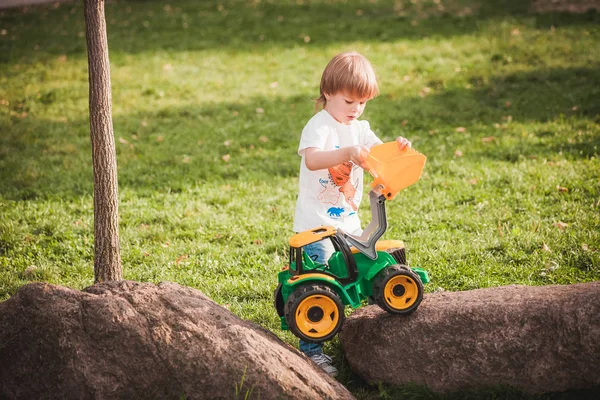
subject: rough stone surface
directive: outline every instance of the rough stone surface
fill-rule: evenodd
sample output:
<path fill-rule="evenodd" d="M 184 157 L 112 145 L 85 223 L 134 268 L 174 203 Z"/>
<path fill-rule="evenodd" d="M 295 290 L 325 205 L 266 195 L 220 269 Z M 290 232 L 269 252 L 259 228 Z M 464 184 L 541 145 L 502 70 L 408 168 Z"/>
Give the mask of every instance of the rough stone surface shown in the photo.
<path fill-rule="evenodd" d="M 459 292 L 427 294 L 419 308 L 410 316 L 391 315 L 374 306 L 363 307 L 347 319 L 339 335 L 351 369 L 370 383 L 382 382 L 397 385 L 413 382 L 424 385 L 438 392 L 486 388 L 499 385 L 510 386 L 532 394 L 570 390 L 600 388 L 600 282 L 573 285 L 533 287 L 523 286 L 510 286 Z"/>
<path fill-rule="evenodd" d="M 304 356 L 261 327 L 240 319 L 196 290 L 169 283 L 153 284 L 122 281 L 96 285 L 80 291 L 47 284 L 32 284 L 24 286 L 11 298 L 0 304 L 0 399 L 38 399 L 49 398 L 72 399 L 135 399 L 140 398 L 163 399 L 221 399 L 244 398 L 251 389 L 249 398 L 332 399 L 352 399 L 352 395 L 341 385 L 323 372 Z"/>

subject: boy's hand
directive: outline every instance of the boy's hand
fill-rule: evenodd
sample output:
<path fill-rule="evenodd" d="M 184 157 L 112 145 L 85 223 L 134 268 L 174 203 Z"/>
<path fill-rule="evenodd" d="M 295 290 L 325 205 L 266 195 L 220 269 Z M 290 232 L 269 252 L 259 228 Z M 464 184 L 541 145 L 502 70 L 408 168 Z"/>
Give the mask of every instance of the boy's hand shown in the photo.
<path fill-rule="evenodd" d="M 348 151 L 348 157 L 350 161 L 364 169 L 366 165 L 363 160 L 363 153 L 369 153 L 370 151 L 368 147 L 363 145 L 357 145 L 353 146 L 347 147 Z"/>
<path fill-rule="evenodd" d="M 396 140 L 399 146 L 399 148 L 401 151 L 406 149 L 410 149 L 412 147 L 412 143 L 407 139 L 403 137 L 399 136 Z"/>

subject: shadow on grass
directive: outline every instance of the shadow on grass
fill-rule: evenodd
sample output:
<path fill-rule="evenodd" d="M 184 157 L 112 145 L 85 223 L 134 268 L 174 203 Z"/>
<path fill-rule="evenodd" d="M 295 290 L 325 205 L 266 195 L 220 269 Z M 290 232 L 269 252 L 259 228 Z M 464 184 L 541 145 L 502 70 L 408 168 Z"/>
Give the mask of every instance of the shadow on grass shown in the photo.
<path fill-rule="evenodd" d="M 176 192 L 202 182 L 226 182 L 243 179 L 259 179 L 267 181 L 274 178 L 296 176 L 300 160 L 295 151 L 304 116 L 293 121 L 289 118 L 276 120 L 279 116 L 297 112 L 289 108 L 300 99 L 267 99 L 256 99 L 248 104 L 219 104 L 196 107 L 158 109 L 151 113 L 137 114 L 113 118 L 120 188 L 130 188 L 141 192 L 164 191 Z M 0 138 L 0 192 L 6 199 L 28 199 L 51 196 L 67 197 L 93 193 L 91 146 L 87 119 L 60 122 L 55 120 L 39 120 L 31 113 L 25 118 L 11 115 L 9 125 L 2 128 L 4 133 Z M 301 100 L 309 107 L 311 102 L 307 99 Z M 264 113 L 256 113 L 259 107 L 264 108 Z"/>
<path fill-rule="evenodd" d="M 223 1 L 210 1 L 200 2 L 189 0 L 170 3 L 159 1 L 119 1 L 106 4 L 108 40 L 111 53 L 135 54 L 140 52 L 218 50 L 246 51 L 263 49 L 271 47 L 286 48 L 297 46 L 323 46 L 360 41 L 377 41 L 381 42 L 430 37 L 450 37 L 471 34 L 479 30 L 486 20 L 506 19 L 523 17 L 535 19 L 534 26 L 544 30 L 552 26 L 583 25 L 596 25 L 600 20 L 600 16 L 593 12 L 581 14 L 549 13 L 536 15 L 530 12 L 532 2 L 515 0 L 473 1 L 448 0 L 444 2 L 442 10 L 435 2 L 418 0 L 414 2 L 385 0 L 374 2 L 368 0 L 319 2 L 313 1 L 283 2 Z M 21 60 L 28 61 L 63 55 L 86 57 L 85 29 L 81 2 L 69 2 L 57 7 L 49 5 L 0 11 L 0 22 L 3 27 L 8 27 L 7 34 L 0 42 L 0 64 Z"/>
<path fill-rule="evenodd" d="M 560 153 L 571 159 L 584 159 L 600 154 L 600 133 L 594 128 L 600 121 L 600 65 L 583 68 L 545 68 L 523 73 L 493 76 L 487 80 L 476 75 L 470 78 L 471 87 L 444 88 L 444 82 L 437 82 L 441 87 L 425 98 L 419 97 L 377 101 L 394 101 L 394 106 L 385 108 L 399 110 L 396 115 L 381 115 L 375 110 L 375 117 L 380 121 L 372 121 L 372 125 L 384 132 L 394 130 L 406 120 L 409 135 L 419 135 L 418 146 L 435 151 L 444 145 L 451 156 L 457 146 L 468 146 L 472 155 L 478 158 L 514 162 L 527 157 L 542 157 L 551 158 Z M 468 127 L 467 132 L 461 134 L 454 131 L 454 127 Z M 512 145 L 499 144 L 503 138 L 511 137 Z M 480 146 L 487 139 L 490 145 Z M 588 131 L 586 136 L 581 131 Z"/>
<path fill-rule="evenodd" d="M 600 141 L 598 130 L 589 127 L 597 125 L 600 112 L 600 67 L 547 69 L 512 75 L 498 76 L 469 88 L 441 88 L 425 98 L 376 99 L 367 111 L 372 126 L 384 140 L 391 140 L 400 134 L 416 139 L 416 147 L 425 154 L 436 154 L 438 159 L 452 159 L 455 147 L 469 147 L 466 157 L 514 162 L 527 157 L 553 158 L 560 152 L 571 159 L 587 159 L 597 154 Z M 296 150 L 302 127 L 313 111 L 310 99 L 295 97 L 291 98 L 257 98 L 245 104 L 226 103 L 193 107 L 161 109 L 148 113 L 114 117 L 114 122 L 120 187 L 145 192 L 156 190 L 179 191 L 202 182 L 242 180 L 271 180 L 297 176 L 299 161 Z M 13 115 L 0 140 L 0 191 L 7 199 L 23 199 L 54 195 L 65 196 L 92 193 L 91 147 L 87 119 L 65 122 L 37 120 L 33 114 L 23 119 Z M 483 136 L 491 135 L 498 139 L 486 146 L 481 144 Z M 528 125 L 558 120 L 561 126 L 550 124 L 541 127 Z M 457 126 L 466 126 L 468 134 L 454 131 Z M 28 99 L 24 102 L 45 102 L 44 97 Z M 404 118 L 411 122 L 399 131 Z M 532 131 L 523 137 L 522 129 Z M 586 135 L 577 135 L 578 130 L 586 131 Z M 437 134 L 429 135 L 425 132 L 437 130 Z M 509 109 L 506 101 L 513 101 Z"/>

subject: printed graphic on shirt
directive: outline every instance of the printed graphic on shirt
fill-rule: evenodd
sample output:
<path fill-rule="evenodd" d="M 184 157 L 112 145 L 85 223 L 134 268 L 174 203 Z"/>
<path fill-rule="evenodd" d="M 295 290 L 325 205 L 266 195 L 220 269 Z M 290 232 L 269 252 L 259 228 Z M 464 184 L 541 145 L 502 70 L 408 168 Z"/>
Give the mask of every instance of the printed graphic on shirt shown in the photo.
<path fill-rule="evenodd" d="M 328 215 L 333 218 L 338 218 L 340 217 L 344 210 L 344 208 L 338 207 L 330 207 L 327 211 Z"/>
<path fill-rule="evenodd" d="M 358 180 L 356 180 L 353 185 L 350 181 L 349 181 L 344 184 L 339 190 L 345 197 L 347 203 L 351 206 L 354 211 L 355 211 L 359 208 L 355 202 L 356 190 L 357 185 L 358 187 Z"/>
<path fill-rule="evenodd" d="M 353 164 L 350 160 L 337 166 L 332 167 L 328 169 L 331 177 L 336 186 L 342 187 L 346 183 L 349 181 L 350 175 L 352 171 Z"/>
<path fill-rule="evenodd" d="M 338 189 L 344 196 L 347 203 L 351 206 L 355 212 L 358 208 L 354 200 L 356 195 L 356 187 L 358 186 L 358 182 L 352 183 L 350 179 L 352 171 L 355 166 L 352 162 L 349 161 L 328 169 L 331 177 L 334 183 L 340 189 Z"/>
<path fill-rule="evenodd" d="M 330 204 L 334 205 L 338 203 L 340 195 L 339 191 L 333 184 L 329 184 L 325 185 L 321 184 L 324 186 L 324 190 L 319 193 L 317 199 L 323 204 Z"/>
<path fill-rule="evenodd" d="M 330 204 L 333 205 L 326 210 L 330 218 L 341 218 L 344 214 L 349 215 L 355 214 L 358 207 L 355 200 L 358 186 L 358 179 L 353 183 L 351 179 L 353 168 L 359 168 L 351 162 L 346 162 L 337 166 L 328 169 L 329 175 L 329 180 L 320 179 L 320 183 L 323 189 L 317 196 L 318 200 L 323 204 Z M 351 210 L 346 210 L 342 207 L 337 206 L 343 194 L 346 203 L 351 206 Z"/>

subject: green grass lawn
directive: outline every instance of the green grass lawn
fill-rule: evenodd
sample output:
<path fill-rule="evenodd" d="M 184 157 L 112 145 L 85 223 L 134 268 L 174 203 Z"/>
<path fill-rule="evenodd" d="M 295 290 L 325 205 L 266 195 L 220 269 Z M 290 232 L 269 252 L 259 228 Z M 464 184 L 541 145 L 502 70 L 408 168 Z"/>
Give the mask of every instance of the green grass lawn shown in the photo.
<path fill-rule="evenodd" d="M 199 289 L 239 316 L 261 324 L 294 345 L 297 339 L 281 330 L 271 299 L 277 272 L 287 261 L 287 237 L 291 235 L 300 158 L 295 154 L 302 128 L 312 114 L 322 69 L 337 52 L 351 50 L 362 52 L 375 66 L 382 94 L 368 104 L 364 116 L 384 142 L 405 135 L 428 159 L 422 179 L 388 203 L 389 230 L 384 237 L 404 240 L 409 250 L 409 264 L 427 269 L 433 279 L 426 292 L 464 290 L 513 284 L 540 285 L 586 282 L 600 279 L 600 15 L 590 12 L 577 15 L 531 13 L 529 1 L 438 0 L 393 1 L 389 0 L 185 1 L 117 1 L 106 4 L 112 80 L 113 117 L 119 170 L 121 243 L 124 278 L 139 281 L 172 281 Z M 6 300 L 23 285 L 37 280 L 81 289 L 93 283 L 93 182 L 89 133 L 87 63 L 82 1 L 0 11 L 0 300 Z M 340 379 L 360 398 L 442 398 L 419 388 L 368 388 L 339 363 L 344 372 Z M 517 398 L 523 395 L 507 389 L 494 392 L 495 398 Z M 327 349 L 342 358 L 341 347 L 336 339 Z M 366 203 L 361 212 L 365 222 L 371 217 Z"/>

